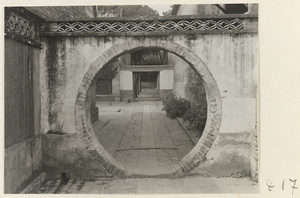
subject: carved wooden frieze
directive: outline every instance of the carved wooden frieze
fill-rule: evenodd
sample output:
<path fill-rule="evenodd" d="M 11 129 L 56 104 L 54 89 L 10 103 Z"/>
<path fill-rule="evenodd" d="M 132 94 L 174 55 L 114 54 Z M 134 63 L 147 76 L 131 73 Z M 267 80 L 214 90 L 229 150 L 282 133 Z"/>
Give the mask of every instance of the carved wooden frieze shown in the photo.
<path fill-rule="evenodd" d="M 39 46 L 39 37 L 38 26 L 37 21 L 32 19 L 31 17 L 27 18 L 26 14 L 29 14 L 27 13 L 22 13 L 20 8 L 11 8 L 7 9 L 6 7 L 5 12 L 5 36 L 7 36 L 34 46 Z"/>
<path fill-rule="evenodd" d="M 239 15 L 209 16 L 202 16 L 193 15 L 189 16 L 166 16 L 157 18 L 137 19 L 115 18 L 102 18 L 76 21 L 72 20 L 63 20 L 49 21 L 43 24 L 41 28 L 41 35 L 46 36 L 73 36 L 92 35 L 103 36 L 126 35 L 133 36 L 138 35 L 154 35 L 177 34 L 195 34 L 218 33 L 234 33 L 253 32 L 257 32 L 257 16 L 251 15 Z"/>
<path fill-rule="evenodd" d="M 173 65 L 125 65 L 120 67 L 120 70 L 135 71 L 156 71 L 169 70 L 173 70 Z"/>
<path fill-rule="evenodd" d="M 194 20 L 188 21 L 189 20 L 172 21 L 148 21 L 135 22 L 131 21 L 125 22 L 61 22 L 57 24 L 57 32 L 121 32 L 125 33 L 138 32 L 168 32 L 185 31 L 192 30 L 196 31 L 215 30 L 230 30 L 243 29 L 244 24 L 242 19 L 234 18 L 236 19 L 218 19 L 198 20 Z"/>

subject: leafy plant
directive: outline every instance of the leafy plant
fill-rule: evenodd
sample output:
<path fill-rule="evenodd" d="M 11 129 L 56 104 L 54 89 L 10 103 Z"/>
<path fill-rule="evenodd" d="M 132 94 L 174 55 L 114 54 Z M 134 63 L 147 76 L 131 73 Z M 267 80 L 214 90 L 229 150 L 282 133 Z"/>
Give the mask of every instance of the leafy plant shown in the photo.
<path fill-rule="evenodd" d="M 180 97 L 178 98 L 172 93 L 171 93 L 162 98 L 163 108 L 163 110 L 165 110 L 168 116 L 172 117 L 173 118 L 178 117 L 182 117 L 188 111 L 190 107 L 190 103 L 189 101 L 185 99 Z"/>
<path fill-rule="evenodd" d="M 184 121 L 188 121 L 189 125 L 198 129 L 203 130 L 205 126 L 207 115 L 207 109 L 206 104 L 202 103 L 192 103 L 191 106 L 191 108 L 184 114 L 183 119 Z"/>
<path fill-rule="evenodd" d="M 169 94 L 162 98 L 163 108 L 164 109 L 161 109 L 166 111 L 167 115 L 173 118 L 178 117 L 182 117 L 183 121 L 187 123 L 189 127 L 193 128 L 198 129 L 202 132 L 204 128 L 206 123 L 207 115 L 207 107 L 205 98 L 192 103 L 189 101 L 183 98 L 179 97 L 177 97 L 172 93 L 173 94 Z"/>

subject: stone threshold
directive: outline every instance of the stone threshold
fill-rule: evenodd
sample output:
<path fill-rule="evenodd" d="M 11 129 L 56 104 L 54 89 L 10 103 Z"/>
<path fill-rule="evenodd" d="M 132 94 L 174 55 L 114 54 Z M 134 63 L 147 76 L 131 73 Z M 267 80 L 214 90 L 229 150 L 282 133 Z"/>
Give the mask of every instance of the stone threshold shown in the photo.
<path fill-rule="evenodd" d="M 139 97 L 133 100 L 136 101 L 160 101 L 161 99 L 161 98 L 147 97 Z"/>

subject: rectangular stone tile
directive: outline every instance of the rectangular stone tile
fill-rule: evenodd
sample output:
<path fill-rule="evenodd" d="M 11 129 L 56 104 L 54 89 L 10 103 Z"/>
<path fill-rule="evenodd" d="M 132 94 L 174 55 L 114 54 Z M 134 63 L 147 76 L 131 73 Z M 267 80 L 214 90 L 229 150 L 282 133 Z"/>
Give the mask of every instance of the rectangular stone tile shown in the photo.
<path fill-rule="evenodd" d="M 177 194 L 189 194 L 190 192 L 188 188 L 184 187 L 176 187 L 176 190 Z"/>
<path fill-rule="evenodd" d="M 89 190 L 81 190 L 75 193 L 78 194 L 103 194 L 104 192 L 104 190 L 102 189 L 93 189 Z"/>
<path fill-rule="evenodd" d="M 258 189 L 257 184 L 253 182 L 248 178 L 233 178 L 228 177 L 224 178 L 212 178 L 218 187 L 220 191 L 220 192 L 229 193 L 258 193 Z"/>
<path fill-rule="evenodd" d="M 115 179 L 117 180 L 113 180 L 108 183 L 107 186 L 115 186 L 122 185 L 126 182 L 124 180 L 120 179 Z"/>
<path fill-rule="evenodd" d="M 231 193 L 230 188 L 227 186 L 235 183 L 233 181 L 232 179 L 234 178 L 211 178 L 214 182 L 218 188 L 219 189 L 219 193 Z"/>
<path fill-rule="evenodd" d="M 142 178 L 138 179 L 138 181 L 137 186 L 151 186 L 155 185 L 160 186 L 174 186 L 174 181 L 172 179 L 158 178 Z"/>
<path fill-rule="evenodd" d="M 154 136 L 153 134 L 143 134 L 142 132 L 141 136 L 141 140 L 140 147 L 146 148 L 149 147 L 149 148 L 151 147 L 155 147 L 155 143 Z"/>
<path fill-rule="evenodd" d="M 138 162 L 124 162 L 123 164 L 128 168 L 130 169 L 134 167 L 137 167 L 138 166 Z"/>
<path fill-rule="evenodd" d="M 175 163 L 169 162 L 164 162 L 160 163 L 159 161 L 159 167 L 164 167 L 171 166 L 173 164 Z"/>
<path fill-rule="evenodd" d="M 221 190 L 216 186 L 202 186 L 201 189 L 203 193 L 208 194 L 220 194 L 221 192 Z"/>
<path fill-rule="evenodd" d="M 119 185 L 111 186 L 107 187 L 107 191 L 111 191 L 109 192 L 115 191 L 130 190 L 134 190 L 136 189 L 136 185 L 132 184 L 122 184 L 124 185 Z"/>
<path fill-rule="evenodd" d="M 161 194 L 162 192 L 162 187 L 160 186 L 137 186 L 137 194 Z"/>
<path fill-rule="evenodd" d="M 210 178 L 183 178 L 184 185 L 187 187 L 198 187 L 211 186 L 215 186 L 215 187 L 217 186 L 214 181 Z"/>
<path fill-rule="evenodd" d="M 182 178 L 176 178 L 178 179 L 174 179 L 173 182 L 175 187 L 184 187 L 184 183 Z"/>
<path fill-rule="evenodd" d="M 117 190 L 107 191 L 106 195 L 107 194 L 136 194 L 136 189 L 125 189 L 123 190 Z"/>
<path fill-rule="evenodd" d="M 258 188 L 257 186 L 247 185 L 249 186 L 241 185 L 232 185 L 228 186 L 228 187 L 231 193 L 246 194 L 254 194 L 258 193 Z"/>
<path fill-rule="evenodd" d="M 157 150 L 157 155 L 160 156 L 168 156 L 168 154 L 163 150 Z"/>
<path fill-rule="evenodd" d="M 165 168 L 164 167 L 160 167 L 156 166 L 158 167 L 135 167 L 133 170 L 133 174 L 137 176 L 140 175 L 149 176 L 158 175 L 163 175 L 167 176 L 167 173 Z"/>
<path fill-rule="evenodd" d="M 148 158 L 150 156 L 157 156 L 157 153 L 155 149 L 150 149 L 152 150 L 140 150 L 139 152 L 139 156 L 142 157 Z"/>
<path fill-rule="evenodd" d="M 177 194 L 176 187 L 174 186 L 162 186 L 163 192 L 163 194 Z"/>
<path fill-rule="evenodd" d="M 139 157 L 138 166 L 141 167 L 153 167 L 158 166 L 158 162 L 157 155 L 155 150 L 151 150 L 149 151 L 140 151 L 139 153 Z"/>
<path fill-rule="evenodd" d="M 149 160 L 145 161 L 140 160 L 138 163 L 138 167 L 148 167 L 146 168 L 154 167 L 158 167 L 159 166 L 157 161 L 154 159 L 153 160 Z"/>
<path fill-rule="evenodd" d="M 140 179 L 138 178 L 133 178 L 131 179 L 124 179 L 124 184 L 127 184 L 125 185 L 129 184 L 133 184 L 137 185 L 140 181 Z"/>
<path fill-rule="evenodd" d="M 129 153 L 130 156 L 134 156 L 135 157 L 139 155 L 139 151 L 137 150 L 130 150 Z"/>
<path fill-rule="evenodd" d="M 158 156 L 158 160 L 161 162 L 170 162 L 170 158 L 167 156 Z"/>
<path fill-rule="evenodd" d="M 202 189 L 199 187 L 192 187 L 188 188 L 189 193 L 194 194 L 203 194 L 204 193 Z"/>
<path fill-rule="evenodd" d="M 154 135 L 153 131 L 152 124 L 151 116 L 149 111 L 149 107 L 145 106 L 144 105 L 143 119 L 142 126 L 141 139 L 140 146 L 143 147 L 154 147 L 155 145 Z"/>
<path fill-rule="evenodd" d="M 89 191 L 95 189 L 103 189 L 107 186 L 105 185 L 91 184 L 87 183 L 89 184 L 85 184 L 80 190 L 81 191 Z"/>

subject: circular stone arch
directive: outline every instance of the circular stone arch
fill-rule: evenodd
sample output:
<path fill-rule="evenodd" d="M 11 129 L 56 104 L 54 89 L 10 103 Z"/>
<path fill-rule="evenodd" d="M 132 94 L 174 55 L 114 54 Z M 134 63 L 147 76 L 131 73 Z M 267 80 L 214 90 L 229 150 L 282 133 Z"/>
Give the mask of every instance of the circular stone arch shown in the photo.
<path fill-rule="evenodd" d="M 221 122 L 221 96 L 215 80 L 202 60 L 190 50 L 172 41 L 160 39 L 161 38 L 145 38 L 143 39 L 132 39 L 128 40 L 123 43 L 114 45 L 102 54 L 90 65 L 81 82 L 78 92 L 75 104 L 75 114 L 76 128 L 81 135 L 87 151 L 93 159 L 103 167 L 110 173 L 117 177 L 128 177 L 137 175 L 142 176 L 160 176 L 164 175 L 169 176 L 178 176 L 193 169 L 198 164 L 206 159 L 206 155 L 211 147 L 218 133 Z M 156 170 L 152 173 L 135 170 L 127 170 L 123 164 L 119 162 L 107 152 L 97 139 L 90 119 L 89 104 L 87 96 L 90 86 L 96 75 L 102 67 L 114 59 L 130 51 L 137 50 L 144 48 L 160 48 L 176 55 L 185 61 L 191 66 L 198 76 L 202 78 L 206 93 L 207 103 L 207 121 L 202 135 L 198 142 L 188 154 L 182 158 L 180 162 L 160 170 Z"/>

